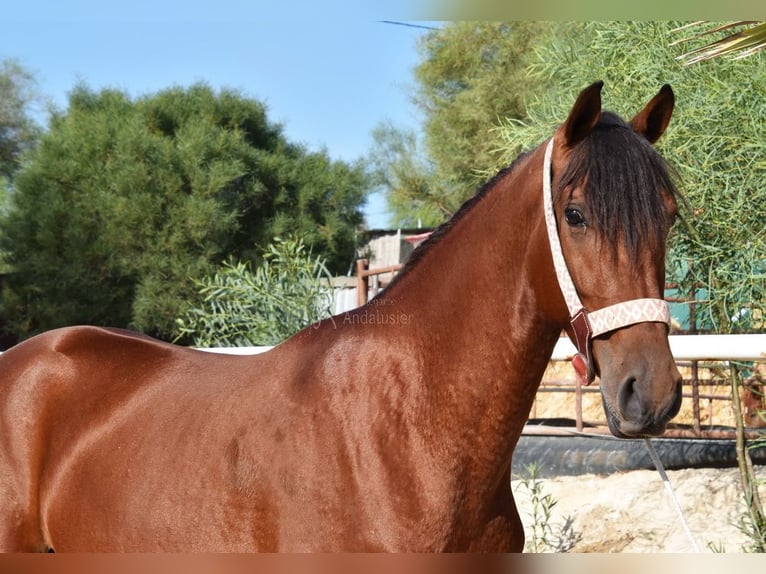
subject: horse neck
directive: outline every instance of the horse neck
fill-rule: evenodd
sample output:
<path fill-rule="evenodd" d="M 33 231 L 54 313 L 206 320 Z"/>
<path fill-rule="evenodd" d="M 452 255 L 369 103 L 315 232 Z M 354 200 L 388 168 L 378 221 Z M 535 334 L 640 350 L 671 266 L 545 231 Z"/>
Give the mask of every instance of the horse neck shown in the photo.
<path fill-rule="evenodd" d="M 503 462 L 507 462 L 529 412 L 536 391 L 562 326 L 561 309 L 564 301 L 558 292 L 545 230 L 542 203 L 542 173 L 532 162 L 542 163 L 542 153 L 533 153 L 497 181 L 437 242 L 430 245 L 417 264 L 387 290 L 381 304 L 388 304 L 411 319 L 411 328 L 402 340 L 406 355 L 417 358 L 421 377 L 413 384 L 422 386 L 434 424 L 451 433 L 460 432 L 465 440 L 480 441 Z M 477 452 L 482 449 L 475 443 L 463 452 Z M 541 177 L 529 177 L 530 170 Z"/>

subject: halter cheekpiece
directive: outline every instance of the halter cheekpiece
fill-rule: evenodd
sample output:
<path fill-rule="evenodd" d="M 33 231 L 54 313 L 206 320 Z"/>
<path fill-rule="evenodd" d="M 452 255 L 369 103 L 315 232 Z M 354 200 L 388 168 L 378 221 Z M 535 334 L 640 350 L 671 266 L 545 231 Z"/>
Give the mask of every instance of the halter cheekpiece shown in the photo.
<path fill-rule="evenodd" d="M 670 325 L 670 313 L 668 303 L 662 299 L 644 298 L 622 302 L 594 311 L 587 311 L 580 300 L 563 256 L 554 212 L 551 185 L 551 161 L 553 146 L 553 137 L 548 142 L 545 152 L 543 171 L 543 195 L 546 226 L 556 274 L 561 291 L 568 307 L 573 334 L 572 339 L 578 352 L 572 359 L 572 363 L 579 376 L 588 384 L 594 380 L 595 372 L 592 357 L 592 338 L 631 325 L 644 322 L 660 322 Z"/>

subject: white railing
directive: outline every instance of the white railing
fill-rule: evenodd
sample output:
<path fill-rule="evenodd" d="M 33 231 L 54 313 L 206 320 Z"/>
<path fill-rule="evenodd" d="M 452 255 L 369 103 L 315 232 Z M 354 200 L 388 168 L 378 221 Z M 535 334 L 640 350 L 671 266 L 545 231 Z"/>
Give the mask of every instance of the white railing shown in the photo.
<path fill-rule="evenodd" d="M 671 351 L 675 359 L 679 361 L 695 360 L 700 361 L 766 361 L 766 334 L 716 335 L 698 334 L 696 335 L 670 335 L 669 340 Z M 555 347 L 552 360 L 569 360 L 577 351 L 568 338 L 561 338 Z"/>
<path fill-rule="evenodd" d="M 717 335 L 699 334 L 697 335 L 671 335 L 669 339 L 671 350 L 676 360 L 683 361 L 693 360 L 704 361 L 766 361 L 766 334 Z M 569 360 L 577 351 L 568 338 L 561 338 L 554 349 L 552 360 L 561 361 Z M 220 348 L 200 349 L 209 352 L 244 355 L 261 353 L 273 348 L 266 346 L 256 347 Z"/>

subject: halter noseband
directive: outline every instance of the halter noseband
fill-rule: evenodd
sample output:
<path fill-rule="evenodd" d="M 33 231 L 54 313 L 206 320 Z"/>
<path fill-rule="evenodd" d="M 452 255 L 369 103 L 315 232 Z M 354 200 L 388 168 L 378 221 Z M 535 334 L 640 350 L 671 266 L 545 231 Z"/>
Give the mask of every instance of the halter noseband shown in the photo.
<path fill-rule="evenodd" d="M 670 313 L 668 303 L 661 299 L 647 298 L 637 299 L 619 303 L 591 312 L 587 311 L 583 306 L 566 265 L 561 248 L 553 206 L 551 186 L 551 159 L 553 147 L 553 137 L 546 146 L 543 170 L 543 195 L 546 226 L 559 286 L 568 307 L 573 334 L 572 338 L 578 352 L 572 359 L 573 366 L 586 385 L 595 379 L 595 370 L 592 359 L 592 338 L 631 325 L 644 322 L 660 322 L 670 325 Z"/>

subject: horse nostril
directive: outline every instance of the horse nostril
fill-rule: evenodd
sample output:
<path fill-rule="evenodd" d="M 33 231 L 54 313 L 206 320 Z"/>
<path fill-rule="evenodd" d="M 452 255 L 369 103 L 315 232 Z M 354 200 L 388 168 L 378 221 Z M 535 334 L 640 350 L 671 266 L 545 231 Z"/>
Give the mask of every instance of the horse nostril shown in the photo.
<path fill-rule="evenodd" d="M 674 391 L 673 400 L 667 414 L 668 419 L 672 418 L 677 415 L 680 410 L 682 405 L 683 395 L 683 381 L 680 372 L 674 384 Z"/>
<path fill-rule="evenodd" d="M 681 405 L 681 385 L 669 380 L 670 388 L 660 385 L 652 371 L 648 372 L 644 369 L 634 369 L 632 374 L 623 378 L 612 400 L 612 416 L 610 428 L 617 436 L 628 437 L 655 436 L 663 433 L 667 423 L 678 411 Z"/>
<path fill-rule="evenodd" d="M 641 419 L 643 415 L 643 411 L 639 394 L 636 386 L 637 382 L 636 377 L 629 377 L 620 387 L 618 394 L 618 404 L 620 412 L 624 420 L 629 421 L 637 421 Z"/>

